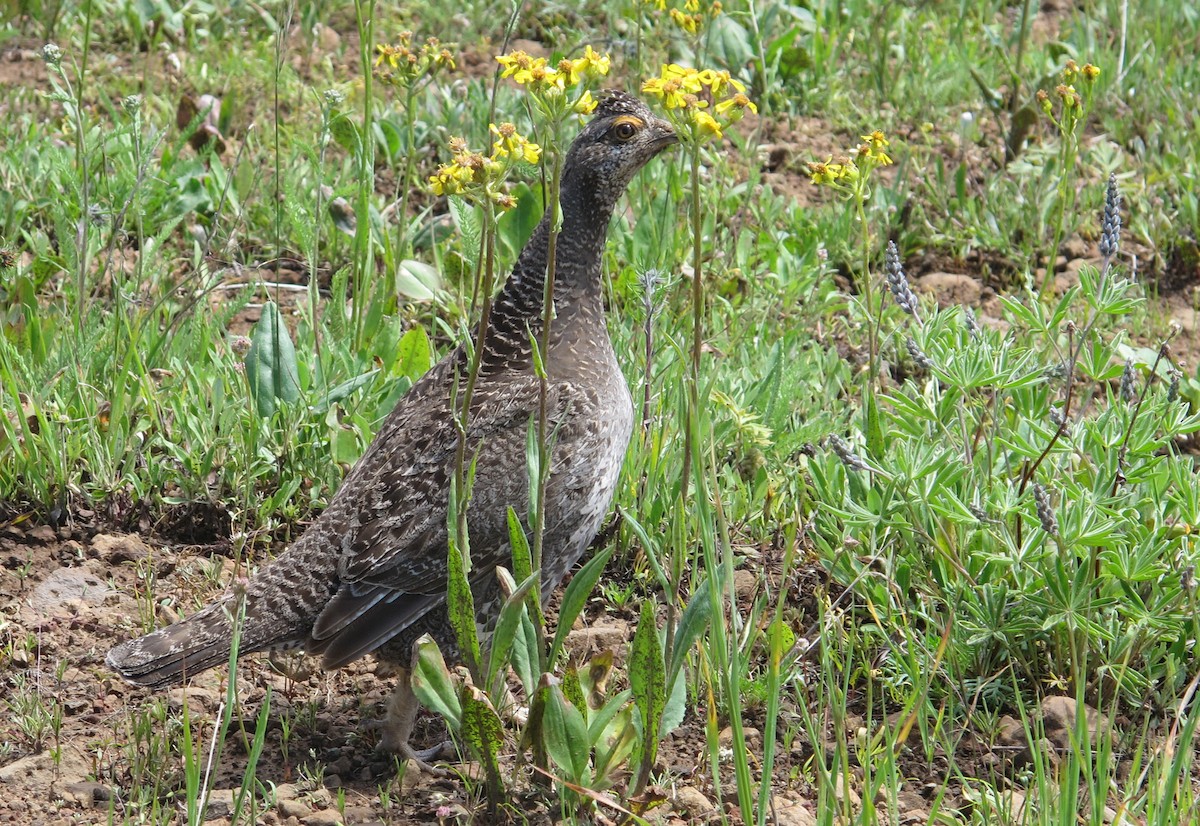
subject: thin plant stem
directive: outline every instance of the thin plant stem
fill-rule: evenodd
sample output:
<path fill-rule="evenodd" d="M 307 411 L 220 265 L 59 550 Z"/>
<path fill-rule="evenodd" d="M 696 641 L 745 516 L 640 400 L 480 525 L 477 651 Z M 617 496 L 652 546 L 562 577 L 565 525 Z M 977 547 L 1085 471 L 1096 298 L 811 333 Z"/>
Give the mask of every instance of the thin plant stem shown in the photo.
<path fill-rule="evenodd" d="M 354 261 L 352 281 L 352 341 L 356 350 L 363 346 L 363 327 L 367 302 L 366 285 L 368 273 L 373 270 L 373 248 L 371 236 L 370 205 L 369 201 L 374 179 L 374 141 L 371 137 L 373 130 L 373 68 L 371 64 L 370 44 L 374 42 L 375 0 L 355 0 L 356 17 L 360 42 L 360 55 L 363 79 L 363 119 L 358 157 L 359 177 L 356 208 L 357 224 L 354 242 Z"/>
<path fill-rule="evenodd" d="M 536 481 L 536 500 L 534 504 L 534 521 L 531 548 L 532 565 L 535 571 L 541 570 L 545 528 L 545 495 L 550 466 L 548 392 L 548 381 L 551 329 L 554 310 L 553 300 L 556 274 L 556 256 L 558 236 L 560 229 L 559 202 L 562 167 L 562 156 L 556 139 L 552 144 L 550 185 L 548 194 L 549 198 L 547 207 L 551 216 L 545 281 L 543 289 L 543 313 L 540 345 L 543 367 L 539 382 L 539 411 L 537 427 L 538 477 Z M 546 658 L 545 644 L 539 644 L 538 649 L 540 657 Z M 542 662 L 542 672 L 546 669 L 548 663 Z"/>
<path fill-rule="evenodd" d="M 406 86 L 405 103 L 405 127 L 406 149 L 404 166 L 400 184 L 399 205 L 397 212 L 397 227 L 395 255 L 398 260 L 408 256 L 405 247 L 408 229 L 408 206 L 415 165 L 415 82 Z"/>
<path fill-rule="evenodd" d="M 684 445 L 680 497 L 681 511 L 686 510 L 693 459 L 693 448 L 698 439 L 700 371 L 703 341 L 703 315 L 704 311 L 702 225 L 700 181 L 700 144 L 692 144 L 691 149 L 691 216 L 693 274 L 691 288 L 691 297 L 693 308 L 692 320 L 693 324 L 691 355 L 687 385 L 687 409 L 685 415 Z M 681 585 L 683 547 L 672 546 L 670 594 L 666 594 L 665 641 L 664 650 L 668 663 L 673 655 L 677 607 Z"/>

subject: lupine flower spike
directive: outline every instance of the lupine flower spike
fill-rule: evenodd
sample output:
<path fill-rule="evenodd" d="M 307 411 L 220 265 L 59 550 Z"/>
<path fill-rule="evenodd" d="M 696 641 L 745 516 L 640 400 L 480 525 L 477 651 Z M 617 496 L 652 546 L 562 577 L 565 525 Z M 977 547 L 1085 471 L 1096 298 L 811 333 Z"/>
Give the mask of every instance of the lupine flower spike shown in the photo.
<path fill-rule="evenodd" d="M 1039 483 L 1033 483 L 1033 493 L 1037 514 L 1042 527 L 1046 533 L 1052 536 L 1058 536 L 1058 528 L 1056 519 L 1047 490 Z"/>
<path fill-rule="evenodd" d="M 911 336 L 906 338 L 905 346 L 910 356 L 918 367 L 924 370 L 931 370 L 934 366 L 932 361 L 919 347 L 916 341 Z"/>
<path fill-rule="evenodd" d="M 888 286 L 898 305 L 905 311 L 919 320 L 917 300 L 910 287 L 901 262 L 897 247 L 894 241 L 889 241 L 885 255 L 885 267 Z"/>
<path fill-rule="evenodd" d="M 1122 222 L 1121 211 L 1122 198 L 1117 185 L 1115 173 L 1110 175 L 1107 186 L 1099 247 L 1099 251 L 1103 259 L 1108 260 L 1115 256 L 1119 248 L 1119 236 Z"/>
<path fill-rule="evenodd" d="M 852 470 L 868 470 L 869 468 L 863 459 L 855 452 L 847 441 L 835 434 L 831 434 L 828 438 L 828 443 L 833 452 L 842 462 L 845 465 Z"/>

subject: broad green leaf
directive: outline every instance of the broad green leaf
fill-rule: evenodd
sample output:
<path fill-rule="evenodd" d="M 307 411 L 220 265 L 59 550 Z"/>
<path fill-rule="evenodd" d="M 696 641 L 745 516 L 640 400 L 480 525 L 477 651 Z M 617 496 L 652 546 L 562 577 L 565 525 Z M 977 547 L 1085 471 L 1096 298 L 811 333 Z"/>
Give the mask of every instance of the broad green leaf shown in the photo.
<path fill-rule="evenodd" d="M 711 614 L 711 602 L 705 588 L 702 584 L 695 589 L 691 600 L 683 612 L 676 627 L 673 642 L 673 649 L 667 677 L 667 686 L 673 688 L 681 671 L 682 667 L 691 648 L 704 632 L 708 625 Z"/>
<path fill-rule="evenodd" d="M 586 725 L 580 712 L 564 695 L 559 685 L 551 684 L 544 711 L 542 728 L 546 749 L 550 757 L 564 774 L 566 780 L 581 785 L 586 785 L 589 750 Z"/>
<path fill-rule="evenodd" d="M 330 133 L 335 141 L 355 157 L 361 156 L 362 146 L 359 127 L 350 118 L 343 114 L 339 114 L 332 118 L 329 125 Z"/>
<path fill-rule="evenodd" d="M 398 343 L 396 360 L 394 366 L 395 373 L 408 378 L 414 383 L 430 369 L 432 361 L 432 349 L 426 332 L 423 326 L 415 325 L 404 334 Z"/>
<path fill-rule="evenodd" d="M 489 776 L 497 776 L 498 770 L 497 755 L 503 743 L 503 726 L 495 710 L 484 693 L 474 686 L 468 684 L 461 687 L 460 700 L 463 709 L 461 734 L 470 749 L 479 759 Z"/>
<path fill-rule="evenodd" d="M 442 281 L 436 269 L 426 263 L 412 259 L 404 259 L 397 267 L 395 278 L 395 288 L 398 296 L 406 300 L 416 302 L 425 302 L 434 301 L 443 289 Z"/>
<path fill-rule="evenodd" d="M 640 619 L 633 639 L 629 660 L 629 679 L 634 701 L 638 708 L 643 736 L 642 753 L 643 765 L 652 765 L 657 753 L 659 730 L 666 701 L 666 672 L 657 627 L 654 604 L 653 600 L 645 600 L 642 604 Z"/>
<path fill-rule="evenodd" d="M 330 410 L 332 406 L 344 400 L 359 388 L 369 385 L 378 373 L 378 369 L 373 369 L 367 372 L 354 377 L 329 390 L 327 394 L 313 406 L 313 412 L 318 415 L 323 414 Z"/>
<path fill-rule="evenodd" d="M 506 598 L 501 610 L 492 636 L 486 680 L 486 685 L 491 686 L 496 676 L 510 660 L 513 649 L 514 640 L 520 628 L 522 618 L 525 614 L 525 600 L 536 584 L 536 578 L 530 575 L 518 586 L 504 567 L 497 567 L 496 572 L 501 579 Z"/>
<path fill-rule="evenodd" d="M 467 563 L 452 533 L 448 542 L 448 575 L 447 604 L 450 622 L 464 660 L 472 674 L 477 674 L 480 661 L 480 647 L 475 617 L 475 608 L 473 596 L 467 574 Z M 464 552 L 469 555 L 469 548 Z"/>
<path fill-rule="evenodd" d="M 273 415 L 278 407 L 278 402 L 295 403 L 300 397 L 299 377 L 294 346 L 275 302 L 269 301 L 263 308 L 262 315 L 251 334 L 251 345 L 246 355 L 244 364 L 248 384 L 259 415 L 265 418 Z"/>
<path fill-rule="evenodd" d="M 462 706 L 448 669 L 437 645 L 430 635 L 425 634 L 416 642 L 417 654 L 411 677 L 412 690 L 423 705 L 443 717 L 452 731 L 462 732 Z"/>
<path fill-rule="evenodd" d="M 548 662 L 552 664 L 556 662 L 566 638 L 575 620 L 579 616 L 612 554 L 616 546 L 611 546 L 595 556 L 577 572 L 566 589 L 559 612 L 558 623 Z"/>
<path fill-rule="evenodd" d="M 447 198 L 452 218 L 462 236 L 462 246 L 463 256 L 467 263 L 469 273 L 478 270 L 481 239 L 481 223 L 475 208 L 459 196 L 451 196 Z"/>
<path fill-rule="evenodd" d="M 588 733 L 589 741 L 594 745 L 600 744 L 609 725 L 626 704 L 632 697 L 632 690 L 626 689 L 612 697 L 590 716 L 588 723 L 589 729 Z"/>
<path fill-rule="evenodd" d="M 750 42 L 750 38 L 745 28 L 730 15 L 719 15 L 710 21 L 710 30 L 708 34 L 709 56 L 718 65 L 728 67 L 732 70 L 744 66 L 754 59 L 755 52 Z"/>
<path fill-rule="evenodd" d="M 564 694 L 576 709 L 586 718 L 588 707 L 583 688 L 580 682 L 578 670 L 574 665 L 568 665 L 564 672 L 561 687 Z"/>
<path fill-rule="evenodd" d="M 540 668 L 540 658 L 537 632 L 527 611 L 520 614 L 520 622 L 509 658 L 510 664 L 516 673 L 527 695 L 532 693 L 536 685 Z"/>

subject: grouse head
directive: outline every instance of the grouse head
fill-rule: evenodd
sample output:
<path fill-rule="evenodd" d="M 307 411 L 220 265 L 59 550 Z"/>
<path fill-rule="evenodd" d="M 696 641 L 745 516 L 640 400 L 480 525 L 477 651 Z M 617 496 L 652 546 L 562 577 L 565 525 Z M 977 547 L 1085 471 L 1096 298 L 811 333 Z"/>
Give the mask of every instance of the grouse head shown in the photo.
<path fill-rule="evenodd" d="M 592 119 L 578 135 L 568 151 L 563 170 L 562 190 L 565 198 L 572 196 L 585 198 L 600 206 L 612 207 L 623 193 L 634 175 L 651 159 L 667 147 L 679 141 L 674 130 L 665 120 L 654 116 L 642 100 L 620 91 L 607 91 L 602 94 Z"/>

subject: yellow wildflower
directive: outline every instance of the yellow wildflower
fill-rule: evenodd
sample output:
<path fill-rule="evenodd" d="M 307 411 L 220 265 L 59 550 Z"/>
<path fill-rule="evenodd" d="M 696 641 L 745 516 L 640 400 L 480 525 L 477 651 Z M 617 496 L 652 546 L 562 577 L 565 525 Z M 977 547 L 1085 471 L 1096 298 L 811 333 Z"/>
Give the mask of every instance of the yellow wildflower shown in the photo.
<path fill-rule="evenodd" d="M 583 94 L 574 105 L 574 110 L 577 114 L 586 115 L 591 114 L 595 109 L 598 104 L 596 100 L 591 94 L 589 90 L 585 90 Z"/>
<path fill-rule="evenodd" d="M 514 124 L 505 122 L 498 126 L 490 124 L 489 129 L 496 138 L 492 148 L 493 158 L 505 158 L 510 157 L 531 164 L 536 164 L 540 158 L 542 148 L 518 133 Z"/>
<path fill-rule="evenodd" d="M 609 74 L 611 63 L 610 55 L 606 53 L 602 55 L 596 52 L 590 45 L 586 45 L 584 56 L 572 61 L 574 73 L 595 79 Z"/>
<path fill-rule="evenodd" d="M 689 15 L 675 8 L 671 8 L 669 13 L 673 21 L 684 31 L 690 35 L 694 35 L 698 33 L 701 19 L 698 15 Z"/>
<path fill-rule="evenodd" d="M 520 49 L 508 55 L 497 56 L 497 60 L 504 68 L 501 74 L 502 79 L 510 77 L 517 83 L 523 85 L 543 80 L 547 73 L 547 62 L 545 58 L 535 58 Z"/>
<path fill-rule="evenodd" d="M 1087 81 L 1094 81 L 1099 77 L 1101 70 L 1095 65 L 1088 63 L 1083 66 L 1081 71 Z"/>
<path fill-rule="evenodd" d="M 860 136 L 864 143 L 858 147 L 858 154 L 862 157 L 867 158 L 879 165 L 889 165 L 893 162 L 889 155 L 884 151 L 891 143 L 881 130 L 875 130 L 871 134 Z"/>
<path fill-rule="evenodd" d="M 1065 107 L 1070 108 L 1079 108 L 1081 105 L 1081 99 L 1079 95 L 1072 85 L 1061 84 L 1056 87 L 1055 91 L 1063 101 Z"/>
<path fill-rule="evenodd" d="M 746 109 L 757 114 L 757 106 L 742 92 L 738 92 L 733 95 L 720 102 L 714 107 L 714 111 L 718 114 L 723 115 L 734 120 L 740 119 Z"/>
<path fill-rule="evenodd" d="M 702 109 L 694 107 L 691 111 L 691 117 L 702 135 L 711 135 L 720 140 L 723 136 L 720 123 L 708 113 Z"/>

